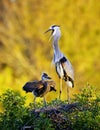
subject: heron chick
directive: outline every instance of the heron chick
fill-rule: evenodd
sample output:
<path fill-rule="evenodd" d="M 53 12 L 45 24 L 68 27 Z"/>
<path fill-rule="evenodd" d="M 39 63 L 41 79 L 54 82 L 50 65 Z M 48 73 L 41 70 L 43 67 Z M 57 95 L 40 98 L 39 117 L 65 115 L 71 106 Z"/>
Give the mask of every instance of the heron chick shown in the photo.
<path fill-rule="evenodd" d="M 35 103 L 36 97 L 44 97 L 44 104 L 46 107 L 46 103 L 45 96 L 48 92 L 52 91 L 56 91 L 55 85 L 56 86 L 54 81 L 45 81 L 41 80 L 39 81 L 28 82 L 23 86 L 23 90 L 27 92 L 28 94 L 28 92 L 32 92 L 34 96 L 34 106 L 35 108 Z"/>

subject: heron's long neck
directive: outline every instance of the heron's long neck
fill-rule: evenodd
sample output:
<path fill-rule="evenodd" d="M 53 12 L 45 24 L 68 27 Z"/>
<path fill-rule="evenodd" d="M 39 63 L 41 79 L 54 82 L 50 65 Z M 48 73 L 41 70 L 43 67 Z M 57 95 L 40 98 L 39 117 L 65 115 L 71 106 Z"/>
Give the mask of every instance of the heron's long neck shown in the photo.
<path fill-rule="evenodd" d="M 58 43 L 58 39 L 54 39 L 56 40 L 53 39 L 53 46 L 54 50 L 54 54 L 56 54 L 56 55 L 60 53 L 60 51 Z"/>
<path fill-rule="evenodd" d="M 59 61 L 63 56 L 63 55 L 60 51 L 59 47 L 58 42 L 59 39 L 53 39 L 53 43 L 54 55 L 53 62 L 55 63 L 59 62 Z"/>

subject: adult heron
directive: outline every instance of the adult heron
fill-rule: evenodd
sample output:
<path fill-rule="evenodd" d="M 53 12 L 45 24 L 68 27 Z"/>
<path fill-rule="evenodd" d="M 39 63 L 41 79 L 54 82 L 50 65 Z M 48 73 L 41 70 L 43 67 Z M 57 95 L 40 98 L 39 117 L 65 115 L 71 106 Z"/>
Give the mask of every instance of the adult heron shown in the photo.
<path fill-rule="evenodd" d="M 66 56 L 65 58 L 65 55 L 60 51 L 58 43 L 61 35 L 60 26 L 56 25 L 52 25 L 46 32 L 46 33 L 50 31 L 52 32 L 51 35 L 50 39 L 51 38 L 53 38 L 52 41 L 54 52 L 54 56 L 53 61 L 55 65 L 56 71 L 59 77 L 60 81 L 60 86 L 59 99 L 61 98 L 62 88 L 62 80 L 66 80 L 65 81 L 68 87 L 67 86 L 68 101 L 69 104 L 70 100 L 69 87 L 73 88 L 74 86 L 74 71 L 72 66 L 70 62 Z"/>

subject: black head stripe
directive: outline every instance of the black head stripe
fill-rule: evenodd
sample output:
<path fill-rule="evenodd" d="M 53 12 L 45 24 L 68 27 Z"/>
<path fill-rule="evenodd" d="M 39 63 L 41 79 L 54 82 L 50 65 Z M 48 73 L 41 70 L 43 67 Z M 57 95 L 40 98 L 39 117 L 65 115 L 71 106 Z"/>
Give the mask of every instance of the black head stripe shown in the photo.
<path fill-rule="evenodd" d="M 52 28 L 57 27 L 61 27 L 58 25 L 52 25 Z"/>
<path fill-rule="evenodd" d="M 49 76 L 45 73 L 43 73 L 44 76 Z"/>

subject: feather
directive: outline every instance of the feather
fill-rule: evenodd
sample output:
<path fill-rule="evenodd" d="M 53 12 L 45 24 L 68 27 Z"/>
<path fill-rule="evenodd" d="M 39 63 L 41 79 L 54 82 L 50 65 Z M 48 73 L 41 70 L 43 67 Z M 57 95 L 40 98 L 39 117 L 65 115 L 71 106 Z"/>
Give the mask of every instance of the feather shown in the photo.
<path fill-rule="evenodd" d="M 47 81 L 39 80 L 41 81 L 28 82 L 23 86 L 23 90 L 27 92 L 28 93 L 29 92 L 33 92 L 33 94 L 37 97 L 41 97 L 45 95 L 47 93 L 51 91 L 56 91 L 55 86 L 55 82 L 53 81 Z"/>

